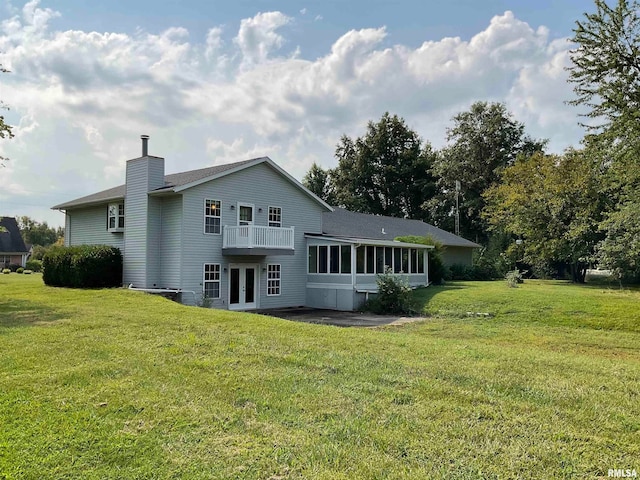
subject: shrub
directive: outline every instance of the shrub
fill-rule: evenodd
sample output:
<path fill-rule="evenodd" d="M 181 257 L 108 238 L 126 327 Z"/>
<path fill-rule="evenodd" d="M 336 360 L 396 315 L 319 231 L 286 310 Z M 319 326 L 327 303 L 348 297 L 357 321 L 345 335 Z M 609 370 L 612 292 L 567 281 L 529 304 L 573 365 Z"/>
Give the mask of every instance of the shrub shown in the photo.
<path fill-rule="evenodd" d="M 19 264 L 9 264 L 7 268 L 11 270 L 11 272 L 16 272 L 22 266 Z"/>
<path fill-rule="evenodd" d="M 447 269 L 442 260 L 442 255 L 444 248 L 442 244 L 429 235 L 424 236 L 410 236 L 396 237 L 395 240 L 401 242 L 418 244 L 429 245 L 433 246 L 433 249 L 428 250 L 428 269 L 430 282 L 437 284 L 441 284 L 447 275 Z"/>
<path fill-rule="evenodd" d="M 505 275 L 505 277 L 507 284 L 510 288 L 517 288 L 518 284 L 523 283 L 523 274 L 526 272 L 521 272 L 517 269 L 510 271 Z"/>
<path fill-rule="evenodd" d="M 412 311 L 411 302 L 411 288 L 405 280 L 401 277 L 392 273 L 389 268 L 385 273 L 377 275 L 376 280 L 378 290 L 378 294 L 365 305 L 365 309 L 377 314 L 392 314 L 409 313 Z"/>
<path fill-rule="evenodd" d="M 12 273 L 10 269 L 8 268 L 4 268 L 2 271 L 3 274 L 8 274 Z"/>
<path fill-rule="evenodd" d="M 26 262 L 26 269 L 28 269 L 32 271 L 33 272 L 38 272 L 42 271 L 42 260 L 35 259 L 31 259 Z"/>
<path fill-rule="evenodd" d="M 16 271 L 17 274 L 21 274 L 23 273 L 25 269 L 23 267 L 19 267 Z"/>
<path fill-rule="evenodd" d="M 454 264 L 449 267 L 449 279 L 454 280 L 461 280 L 466 281 L 473 280 L 473 268 L 470 266 L 459 264 Z"/>
<path fill-rule="evenodd" d="M 80 288 L 96 288 L 121 286 L 122 280 L 122 254 L 118 248 L 102 245 L 84 245 L 80 246 L 66 247 L 58 246 L 50 249 L 45 255 L 43 261 L 44 274 L 43 279 L 46 284 L 52 286 L 60 286 Z"/>
<path fill-rule="evenodd" d="M 27 269 L 25 269 L 23 273 L 23 274 L 28 275 L 34 273 L 31 270 Z"/>

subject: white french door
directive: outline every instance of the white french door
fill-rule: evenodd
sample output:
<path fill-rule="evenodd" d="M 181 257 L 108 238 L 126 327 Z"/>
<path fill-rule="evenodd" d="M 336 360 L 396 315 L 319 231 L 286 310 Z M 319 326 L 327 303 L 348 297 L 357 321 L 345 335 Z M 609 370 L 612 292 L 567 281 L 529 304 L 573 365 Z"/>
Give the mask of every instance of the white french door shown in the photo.
<path fill-rule="evenodd" d="M 229 310 L 240 310 L 253 309 L 257 308 L 258 284 L 258 279 L 259 265 L 240 265 L 236 264 L 229 267 Z"/>

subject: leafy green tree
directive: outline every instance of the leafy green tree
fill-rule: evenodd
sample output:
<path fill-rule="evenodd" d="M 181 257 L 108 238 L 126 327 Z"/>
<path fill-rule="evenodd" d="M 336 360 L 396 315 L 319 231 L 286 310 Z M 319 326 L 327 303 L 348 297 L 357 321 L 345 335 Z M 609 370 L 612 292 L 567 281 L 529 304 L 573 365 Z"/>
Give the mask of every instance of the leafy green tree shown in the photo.
<path fill-rule="evenodd" d="M 640 19 L 639 14 L 640 4 L 636 1 L 618 0 L 615 7 L 610 7 L 605 0 L 595 0 L 596 13 L 586 13 L 583 21 L 577 21 L 572 41 L 579 45 L 570 53 L 573 64 L 569 69 L 570 74 L 569 81 L 573 83 L 577 98 L 570 102 L 575 105 L 582 105 L 589 108 L 588 117 L 596 120 L 596 124 L 588 127 L 598 131 L 611 130 L 622 133 L 631 125 L 637 133 L 640 114 Z"/>
<path fill-rule="evenodd" d="M 512 234 L 521 240 L 525 262 L 535 265 L 562 262 L 569 265 L 574 282 L 584 282 L 587 267 L 594 261 L 596 247 L 602 238 L 602 233 L 599 228 L 605 201 L 601 191 L 601 167 L 600 160 L 583 151 L 571 150 L 560 156 L 537 153 L 528 157 L 519 157 L 514 164 L 503 170 L 502 181 L 484 192 L 487 205 L 484 215 L 494 229 Z"/>
<path fill-rule="evenodd" d="M 314 162 L 310 169 L 304 177 L 302 182 L 305 187 L 327 203 L 331 205 L 335 204 L 335 196 L 330 176 L 331 170 L 325 170 Z"/>
<path fill-rule="evenodd" d="M 23 216 L 16 218 L 21 231 L 25 243 L 47 247 L 57 242 L 59 238 L 64 236 L 64 230 L 60 227 L 57 228 L 49 227 L 46 221 L 41 223 L 27 216 Z"/>
<path fill-rule="evenodd" d="M 453 127 L 448 130 L 447 139 L 450 143 L 435 160 L 433 166 L 433 173 L 437 180 L 438 193 L 426 203 L 438 226 L 450 231 L 454 230 L 455 185 L 458 180 L 461 186 L 459 201 L 460 217 L 460 232 L 462 236 L 483 243 L 488 239 L 488 222 L 481 216 L 485 205 L 483 194 L 487 189 L 497 184 L 503 169 L 514 163 L 518 155 L 530 155 L 543 150 L 546 144 L 546 140 L 535 140 L 524 133 L 525 125 L 514 120 L 503 103 L 475 102 L 468 111 L 460 113 L 453 117 Z"/>
<path fill-rule="evenodd" d="M 640 145 L 640 3 L 636 0 L 618 0 L 613 7 L 603 0 L 595 0 L 595 13 L 585 13 L 584 18 L 576 23 L 573 40 L 578 45 L 571 53 L 572 63 L 569 81 L 573 83 L 576 97 L 569 103 L 587 108 L 591 134 L 587 139 L 589 145 L 597 145 L 607 166 L 605 187 L 611 203 L 607 207 L 601 227 L 606 236 L 599 247 L 599 259 L 601 266 L 614 270 L 620 278 L 638 276 L 640 248 L 637 244 L 640 223 L 638 215 L 640 211 Z"/>
<path fill-rule="evenodd" d="M 407 126 L 404 120 L 396 115 L 391 116 L 387 111 L 377 123 L 369 122 L 366 134 L 362 137 L 354 139 L 344 135 L 338 144 L 336 150 L 338 165 L 331 173 L 337 204 L 353 211 L 390 216 L 428 220 L 427 212 L 421 207 L 424 201 L 432 196 L 435 190 L 435 181 L 430 172 L 433 163 L 437 155 L 428 142 L 423 144 L 418 134 Z"/>

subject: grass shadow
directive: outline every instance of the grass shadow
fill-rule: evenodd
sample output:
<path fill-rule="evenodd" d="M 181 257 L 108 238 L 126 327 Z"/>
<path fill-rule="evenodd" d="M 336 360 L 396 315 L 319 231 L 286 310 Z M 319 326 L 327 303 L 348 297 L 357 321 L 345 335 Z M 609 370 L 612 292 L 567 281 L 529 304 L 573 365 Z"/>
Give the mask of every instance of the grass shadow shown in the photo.
<path fill-rule="evenodd" d="M 440 293 L 447 291 L 456 290 L 461 290 L 469 287 L 465 285 L 446 284 L 442 285 L 430 285 L 429 287 L 417 289 L 414 292 L 414 298 L 420 302 L 427 302 L 431 300 L 434 296 Z"/>
<path fill-rule="evenodd" d="M 26 300 L 12 299 L 0 300 L 0 329 L 5 328 L 16 328 L 33 326 L 50 323 L 64 318 L 64 315 L 59 311 L 39 303 Z"/>

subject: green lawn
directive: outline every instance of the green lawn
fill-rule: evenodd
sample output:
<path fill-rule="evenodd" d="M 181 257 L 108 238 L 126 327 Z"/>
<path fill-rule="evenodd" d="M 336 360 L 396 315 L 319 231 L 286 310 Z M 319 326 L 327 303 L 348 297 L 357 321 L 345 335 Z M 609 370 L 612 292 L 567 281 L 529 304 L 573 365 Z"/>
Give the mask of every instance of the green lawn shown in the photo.
<path fill-rule="evenodd" d="M 608 468 L 640 469 L 640 292 L 569 285 L 565 283 L 529 281 L 514 290 L 502 282 L 471 282 L 431 288 L 415 293 L 431 317 L 423 322 L 379 329 L 350 329 L 295 323 L 267 317 L 186 307 L 155 297 L 123 290 L 84 291 L 43 287 L 40 275 L 0 275 L 0 478 L 74 478 L 91 479 L 174 478 L 321 479 L 384 478 L 607 478 Z M 466 312 L 491 314 L 487 317 L 468 316 Z"/>

